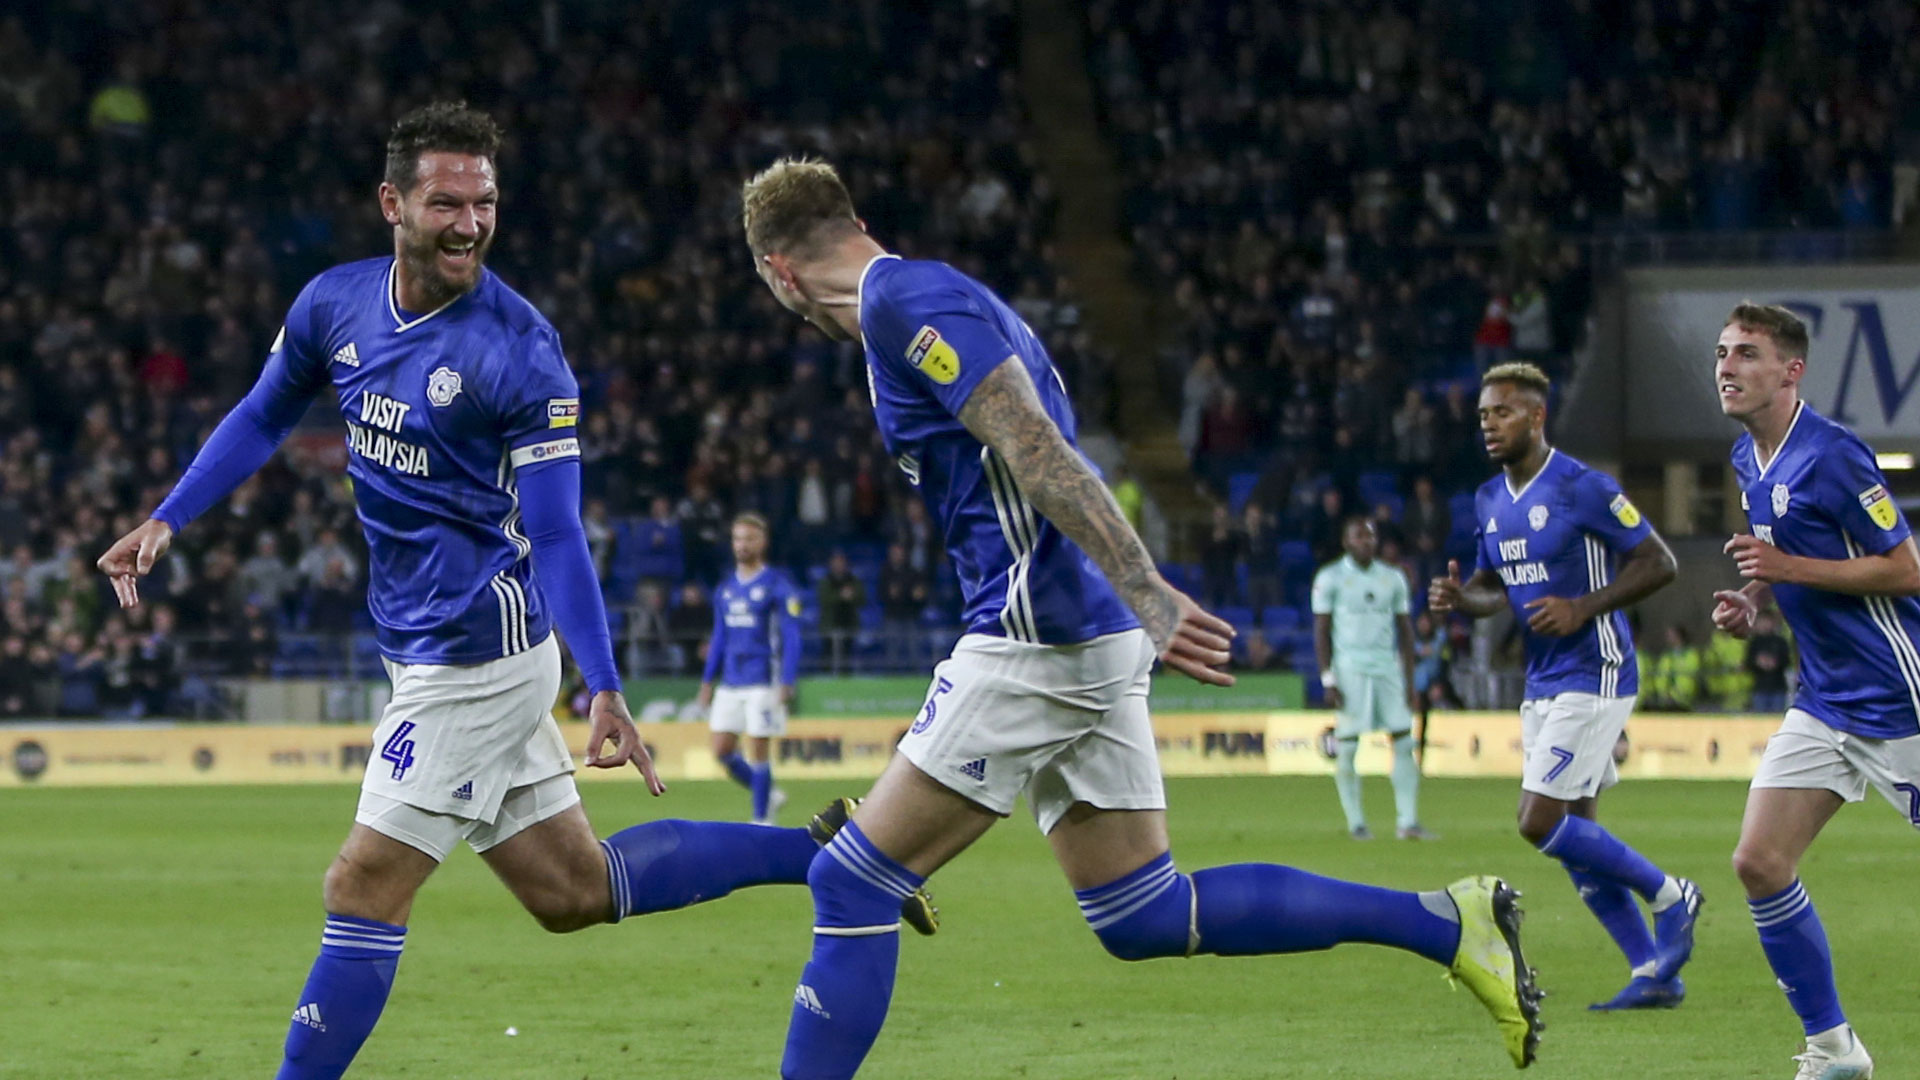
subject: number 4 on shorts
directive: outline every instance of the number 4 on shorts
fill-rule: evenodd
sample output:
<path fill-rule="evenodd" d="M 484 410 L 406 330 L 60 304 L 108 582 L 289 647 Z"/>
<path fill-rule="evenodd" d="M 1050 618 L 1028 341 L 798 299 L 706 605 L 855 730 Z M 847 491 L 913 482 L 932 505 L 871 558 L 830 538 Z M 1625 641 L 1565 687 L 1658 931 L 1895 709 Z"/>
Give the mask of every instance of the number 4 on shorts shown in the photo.
<path fill-rule="evenodd" d="M 382 759 L 392 764 L 391 778 L 396 781 L 402 780 L 406 772 L 414 763 L 415 759 L 413 753 L 415 742 L 409 736 L 416 726 L 413 722 L 403 720 L 383 745 L 380 754 Z"/>

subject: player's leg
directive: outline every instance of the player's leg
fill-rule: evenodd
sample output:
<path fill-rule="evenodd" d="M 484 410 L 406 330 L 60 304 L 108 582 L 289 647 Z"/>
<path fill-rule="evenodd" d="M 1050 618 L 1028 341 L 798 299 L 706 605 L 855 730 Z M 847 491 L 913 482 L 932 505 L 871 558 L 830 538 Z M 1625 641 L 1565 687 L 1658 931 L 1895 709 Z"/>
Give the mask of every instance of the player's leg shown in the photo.
<path fill-rule="evenodd" d="M 459 837 L 459 824 L 450 820 L 428 829 L 433 837 L 416 845 L 402 842 L 357 821 L 325 876 L 322 895 L 326 916 L 320 949 L 301 992 L 290 1023 L 276 1080 L 333 1080 L 344 1073 L 380 1019 L 395 977 L 414 895 Z M 368 809 L 369 797 L 363 796 L 363 817 Z M 422 850 L 432 844 L 439 852 Z"/>
<path fill-rule="evenodd" d="M 1656 920 L 1656 965 L 1650 977 L 1662 983 L 1674 977 L 1692 953 L 1692 929 L 1703 899 L 1693 882 L 1671 876 L 1591 818 L 1569 812 L 1573 803 L 1596 796 L 1619 781 L 1612 752 L 1632 708 L 1633 698 L 1610 699 L 1591 694 L 1571 693 L 1523 705 L 1525 755 L 1522 798 L 1518 817 L 1520 833 L 1540 851 L 1560 861 L 1569 872 L 1629 887 L 1649 904 Z"/>
<path fill-rule="evenodd" d="M 840 1080 L 854 1075 L 879 1034 L 889 1008 L 896 973 L 901 903 L 924 884 L 926 877 L 970 845 L 1001 816 L 926 775 L 904 754 L 897 754 L 848 822 L 815 857 L 807 878 L 816 905 L 812 953 L 797 986 L 781 1072 L 784 1080 Z"/>
<path fill-rule="evenodd" d="M 721 686 L 716 688 L 709 710 L 708 720 L 715 759 L 736 783 L 751 789 L 752 773 L 750 764 L 740 751 L 739 738 L 745 730 L 746 710 L 741 694 L 732 688 Z"/>
<path fill-rule="evenodd" d="M 1372 835 L 1366 823 L 1361 782 L 1355 765 L 1360 737 L 1367 728 L 1371 714 L 1371 679 L 1336 669 L 1337 684 L 1340 688 L 1341 704 L 1336 713 L 1334 775 L 1336 790 L 1349 833 L 1356 840 L 1371 839 Z"/>
<path fill-rule="evenodd" d="M 750 784 L 752 819 L 756 824 L 772 824 L 774 816 L 785 801 L 785 796 L 774 783 L 771 755 L 772 739 L 785 733 L 785 711 L 780 701 L 778 688 L 766 687 L 758 691 L 745 721 L 750 765 Z"/>
<path fill-rule="evenodd" d="M 1495 1015 L 1515 1064 L 1530 1062 L 1538 1036 L 1538 993 L 1520 952 L 1514 894 L 1495 878 L 1469 878 L 1444 891 L 1407 892 L 1342 881 L 1275 864 L 1245 863 L 1180 874 L 1171 859 L 1165 823 L 1165 799 L 1145 693 L 1129 694 L 1094 727 L 1037 769 L 1026 796 L 1093 930 L 1112 955 L 1129 960 L 1200 954 L 1240 955 L 1315 951 L 1346 942 L 1376 943 L 1403 949 L 1442 964 L 1468 984 Z"/>
<path fill-rule="evenodd" d="M 1421 777 L 1419 763 L 1415 753 L 1416 741 L 1413 732 L 1413 715 L 1407 704 L 1407 690 L 1403 677 L 1396 673 L 1378 680 L 1375 695 L 1375 726 L 1389 735 L 1393 758 L 1390 777 L 1396 808 L 1396 835 L 1402 839 L 1429 839 L 1434 838 L 1420 824 L 1418 802 Z"/>
<path fill-rule="evenodd" d="M 1798 878 L 1798 861 L 1843 803 L 1863 799 L 1868 780 L 1848 762 L 1839 740 L 1830 728 L 1797 710 L 1790 710 L 1779 732 L 1770 739 L 1750 792 L 1732 865 L 1743 884 L 1765 955 L 1805 1031 L 1809 1051 L 1844 1064 L 1849 1056 L 1865 1057 L 1848 1025 L 1838 997 L 1828 942 L 1817 911 Z M 1852 1071 L 1835 1075 L 1849 1077 L 1866 1074 Z"/>

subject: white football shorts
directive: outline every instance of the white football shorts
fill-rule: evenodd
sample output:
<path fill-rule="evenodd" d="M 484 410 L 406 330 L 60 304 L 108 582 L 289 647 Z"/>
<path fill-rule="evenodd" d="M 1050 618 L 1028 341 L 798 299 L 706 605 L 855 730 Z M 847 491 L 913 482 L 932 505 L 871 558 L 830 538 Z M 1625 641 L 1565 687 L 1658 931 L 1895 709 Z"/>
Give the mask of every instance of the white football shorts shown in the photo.
<path fill-rule="evenodd" d="M 1069 646 L 1036 645 L 982 634 L 963 635 L 950 656 L 936 667 L 925 705 L 897 748 L 909 761 L 936 781 L 1001 816 L 1009 815 L 1023 791 L 1042 833 L 1050 832 L 1076 801 L 1104 809 L 1165 809 L 1165 797 L 1147 701 L 1154 651 L 1144 630 L 1132 630 Z"/>
<path fill-rule="evenodd" d="M 550 710 L 558 695 L 561 672 L 558 641 L 552 634 L 526 652 L 476 665 L 385 664 L 394 691 L 377 727 L 355 820 L 442 861 L 463 838 L 477 851 L 486 850 L 578 803 L 572 756 Z"/>
<path fill-rule="evenodd" d="M 1358 674 L 1336 666 L 1335 673 L 1343 704 L 1337 712 L 1335 736 L 1340 739 L 1357 738 L 1371 731 L 1383 731 L 1394 737 L 1410 734 L 1413 718 L 1406 701 L 1407 693 L 1403 675 L 1397 670 L 1388 674 Z"/>
<path fill-rule="evenodd" d="M 1569 802 L 1594 796 L 1619 782 L 1613 751 L 1636 702 L 1635 696 L 1610 698 L 1588 693 L 1572 692 L 1523 702 L 1521 710 L 1524 763 L 1522 790 Z"/>
<path fill-rule="evenodd" d="M 733 686 L 719 685 L 715 689 L 708 719 L 710 730 L 715 733 L 745 734 L 750 737 L 776 737 L 785 734 L 787 717 L 776 686 Z"/>
<path fill-rule="evenodd" d="M 1781 727 L 1769 740 L 1752 784 L 1752 788 L 1821 789 L 1833 791 L 1848 802 L 1861 802 L 1870 783 L 1914 826 L 1920 829 L 1920 736 L 1895 739 L 1875 739 L 1837 731 L 1801 709 L 1789 709 Z"/>

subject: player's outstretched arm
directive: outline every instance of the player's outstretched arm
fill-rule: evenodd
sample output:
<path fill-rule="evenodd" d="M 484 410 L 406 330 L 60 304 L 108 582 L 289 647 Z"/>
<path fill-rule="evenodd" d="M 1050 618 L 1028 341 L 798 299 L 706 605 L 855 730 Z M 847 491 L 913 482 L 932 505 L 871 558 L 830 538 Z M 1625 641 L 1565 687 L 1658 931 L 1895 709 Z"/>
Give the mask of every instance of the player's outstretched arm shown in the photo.
<path fill-rule="evenodd" d="M 1006 463 L 1019 490 L 1036 509 L 1095 562 L 1142 623 L 1165 664 L 1204 683 L 1231 686 L 1233 678 L 1218 669 L 1229 661 L 1232 627 L 1171 586 L 1160 575 L 1143 541 L 1128 523 L 1109 490 L 1047 414 L 1020 358 L 1008 357 L 977 384 L 956 416 L 961 423 Z"/>
<path fill-rule="evenodd" d="M 612 769 L 630 763 L 640 771 L 653 795 L 663 794 L 665 789 L 633 724 L 614 660 L 605 610 L 579 511 L 582 468 L 578 458 L 562 458 L 519 473 L 522 521 L 531 549 L 532 564 L 554 613 L 554 619 L 592 693 L 587 766 Z M 610 739 L 615 743 L 612 753 L 602 755 L 602 747 Z M 539 480 L 533 483 L 529 472 L 537 473 Z"/>
<path fill-rule="evenodd" d="M 1543 597 L 1525 605 L 1530 610 L 1529 627 L 1536 633 L 1548 636 L 1565 636 L 1573 633 L 1594 619 L 1645 598 L 1671 582 L 1677 574 L 1677 564 L 1670 550 L 1657 533 L 1650 533 L 1631 549 L 1614 580 L 1602 588 L 1578 597 Z"/>
<path fill-rule="evenodd" d="M 1796 584 L 1811 588 L 1857 596 L 1884 596 L 1895 597 L 1920 595 L 1920 554 L 1911 535 L 1882 554 L 1866 554 L 1839 560 L 1790 555 L 1750 534 L 1734 536 L 1723 549 L 1732 556 L 1742 577 L 1767 584 Z"/>

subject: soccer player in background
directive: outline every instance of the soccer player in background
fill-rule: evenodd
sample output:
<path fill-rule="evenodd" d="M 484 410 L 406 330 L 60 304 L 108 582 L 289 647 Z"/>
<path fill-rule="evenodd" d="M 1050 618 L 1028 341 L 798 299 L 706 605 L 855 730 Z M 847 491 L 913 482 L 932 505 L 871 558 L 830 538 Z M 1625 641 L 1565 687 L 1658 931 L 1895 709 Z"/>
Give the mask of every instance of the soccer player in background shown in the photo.
<path fill-rule="evenodd" d="M 1674 556 L 1611 478 L 1552 448 L 1544 437 L 1550 380 L 1531 363 L 1497 365 L 1483 375 L 1479 414 L 1484 446 L 1502 473 L 1481 487 L 1475 498 L 1477 570 L 1463 586 L 1455 563 L 1430 585 L 1430 606 L 1438 613 L 1458 611 L 1477 619 L 1510 607 L 1523 628 L 1528 670 L 1521 713 L 1524 762 L 1518 829 L 1527 841 L 1563 864 L 1587 905 L 1623 952 L 1631 971 L 1630 981 L 1602 1010 L 1677 1006 L 1686 992 L 1677 974 L 1690 956 L 1701 895 L 1693 882 L 1668 875 L 1596 822 L 1598 796 L 1619 780 L 1612 753 L 1637 698 L 1637 664 L 1624 610 L 1674 579 Z M 1654 916 L 1651 934 L 1634 896 L 1647 902 Z"/>
<path fill-rule="evenodd" d="M 1342 531 L 1343 557 L 1322 568 L 1314 578 L 1311 595 L 1315 650 L 1328 703 L 1337 710 L 1335 784 L 1351 837 L 1360 841 L 1373 838 L 1365 820 L 1360 780 L 1354 764 L 1360 737 L 1370 731 L 1384 731 L 1391 737 L 1394 759 L 1390 777 L 1396 804 L 1397 836 L 1401 839 L 1433 839 L 1419 823 L 1418 796 L 1420 777 L 1412 729 L 1413 715 L 1419 704 L 1413 686 L 1413 633 L 1407 577 L 1396 567 L 1376 560 L 1377 540 L 1372 520 L 1358 516 L 1347 519 Z"/>
<path fill-rule="evenodd" d="M 333 387 L 348 429 L 348 469 L 369 548 L 369 603 L 394 692 L 379 724 L 353 827 L 324 881 L 325 922 L 320 950 L 293 1014 L 278 1080 L 329 1080 L 342 1075 L 379 1019 L 396 971 L 416 890 L 463 838 L 545 928 L 558 933 L 718 897 L 745 885 L 802 882 L 819 847 L 809 829 L 765 829 L 742 823 L 654 821 L 597 840 L 579 803 L 569 749 L 550 712 L 561 682 L 558 626 L 591 690 L 588 766 L 636 765 L 655 795 L 664 792 L 627 710 L 580 516 L 579 393 L 553 328 L 532 306 L 482 266 L 496 227 L 498 127 L 465 105 L 433 104 L 401 118 L 390 135 L 379 206 L 394 231 L 394 255 L 337 266 L 313 279 L 295 300 L 255 387 L 220 424 L 153 517 L 116 542 L 99 561 L 124 607 L 138 603 L 138 581 L 166 552 L 173 536 L 265 463 L 323 388 Z"/>
<path fill-rule="evenodd" d="M 1920 559 L 1908 524 L 1889 494 L 1871 449 L 1847 428 L 1818 414 L 1797 393 L 1808 362 L 1806 326 L 1786 308 L 1744 303 L 1733 309 L 1717 340 L 1715 376 L 1721 408 L 1747 429 L 1733 446 L 1732 459 L 1752 533 L 1734 536 L 1725 547 L 1748 584 L 1739 590 L 1716 592 L 1715 625 L 1745 638 L 1770 596 L 1792 631 L 1800 653 L 1798 691 L 1779 731 L 1770 739 L 1751 785 L 1733 864 L 1746 892 L 1763 950 L 1807 1037 L 1797 1076 L 1801 1080 L 1862 1080 L 1873 1075 L 1873 1061 L 1847 1021 L 1838 997 L 1828 944 L 1821 920 L 1797 875 L 1798 861 L 1843 803 L 1862 801 L 1870 784 L 1920 828 Z"/>
<path fill-rule="evenodd" d="M 1226 685 L 1231 627 L 1167 584 L 1097 474 L 1074 446 L 1076 423 L 1065 385 L 1032 331 L 996 294 L 944 263 L 902 260 L 868 236 L 836 171 L 822 162 L 786 159 L 751 179 L 743 190 L 744 231 L 758 274 L 780 302 L 836 340 L 863 344 L 877 422 L 887 447 L 938 521 L 963 588 L 966 633 L 935 671 L 925 704 L 866 801 L 815 860 L 809 875 L 816 911 L 812 956 L 797 987 L 781 1075 L 793 1080 L 853 1077 L 883 1026 L 895 978 L 900 900 L 1026 797 L 1099 941 L 1120 959 L 1301 952 L 1357 940 L 1397 946 L 1449 968 L 1492 1011 L 1514 1064 L 1530 1063 L 1537 1043 L 1537 990 L 1521 955 L 1515 894 L 1495 877 L 1466 878 L 1445 890 L 1402 892 L 1328 879 L 1283 866 L 1251 863 L 1180 873 L 1169 855 L 1164 795 L 1146 699 L 1154 658 L 1206 684 Z"/>
<path fill-rule="evenodd" d="M 772 738 L 784 734 L 788 710 L 793 700 L 800 656 L 800 599 L 788 574 L 765 563 L 769 539 L 767 522 L 758 514 L 743 514 L 733 521 L 729 534 L 736 567 L 715 588 L 713 631 L 698 700 L 708 713 L 714 755 L 735 781 L 750 789 L 752 821 L 769 825 L 786 797 L 773 783 L 770 749 Z M 744 732 L 748 740 L 748 757 L 742 757 L 738 741 Z"/>

